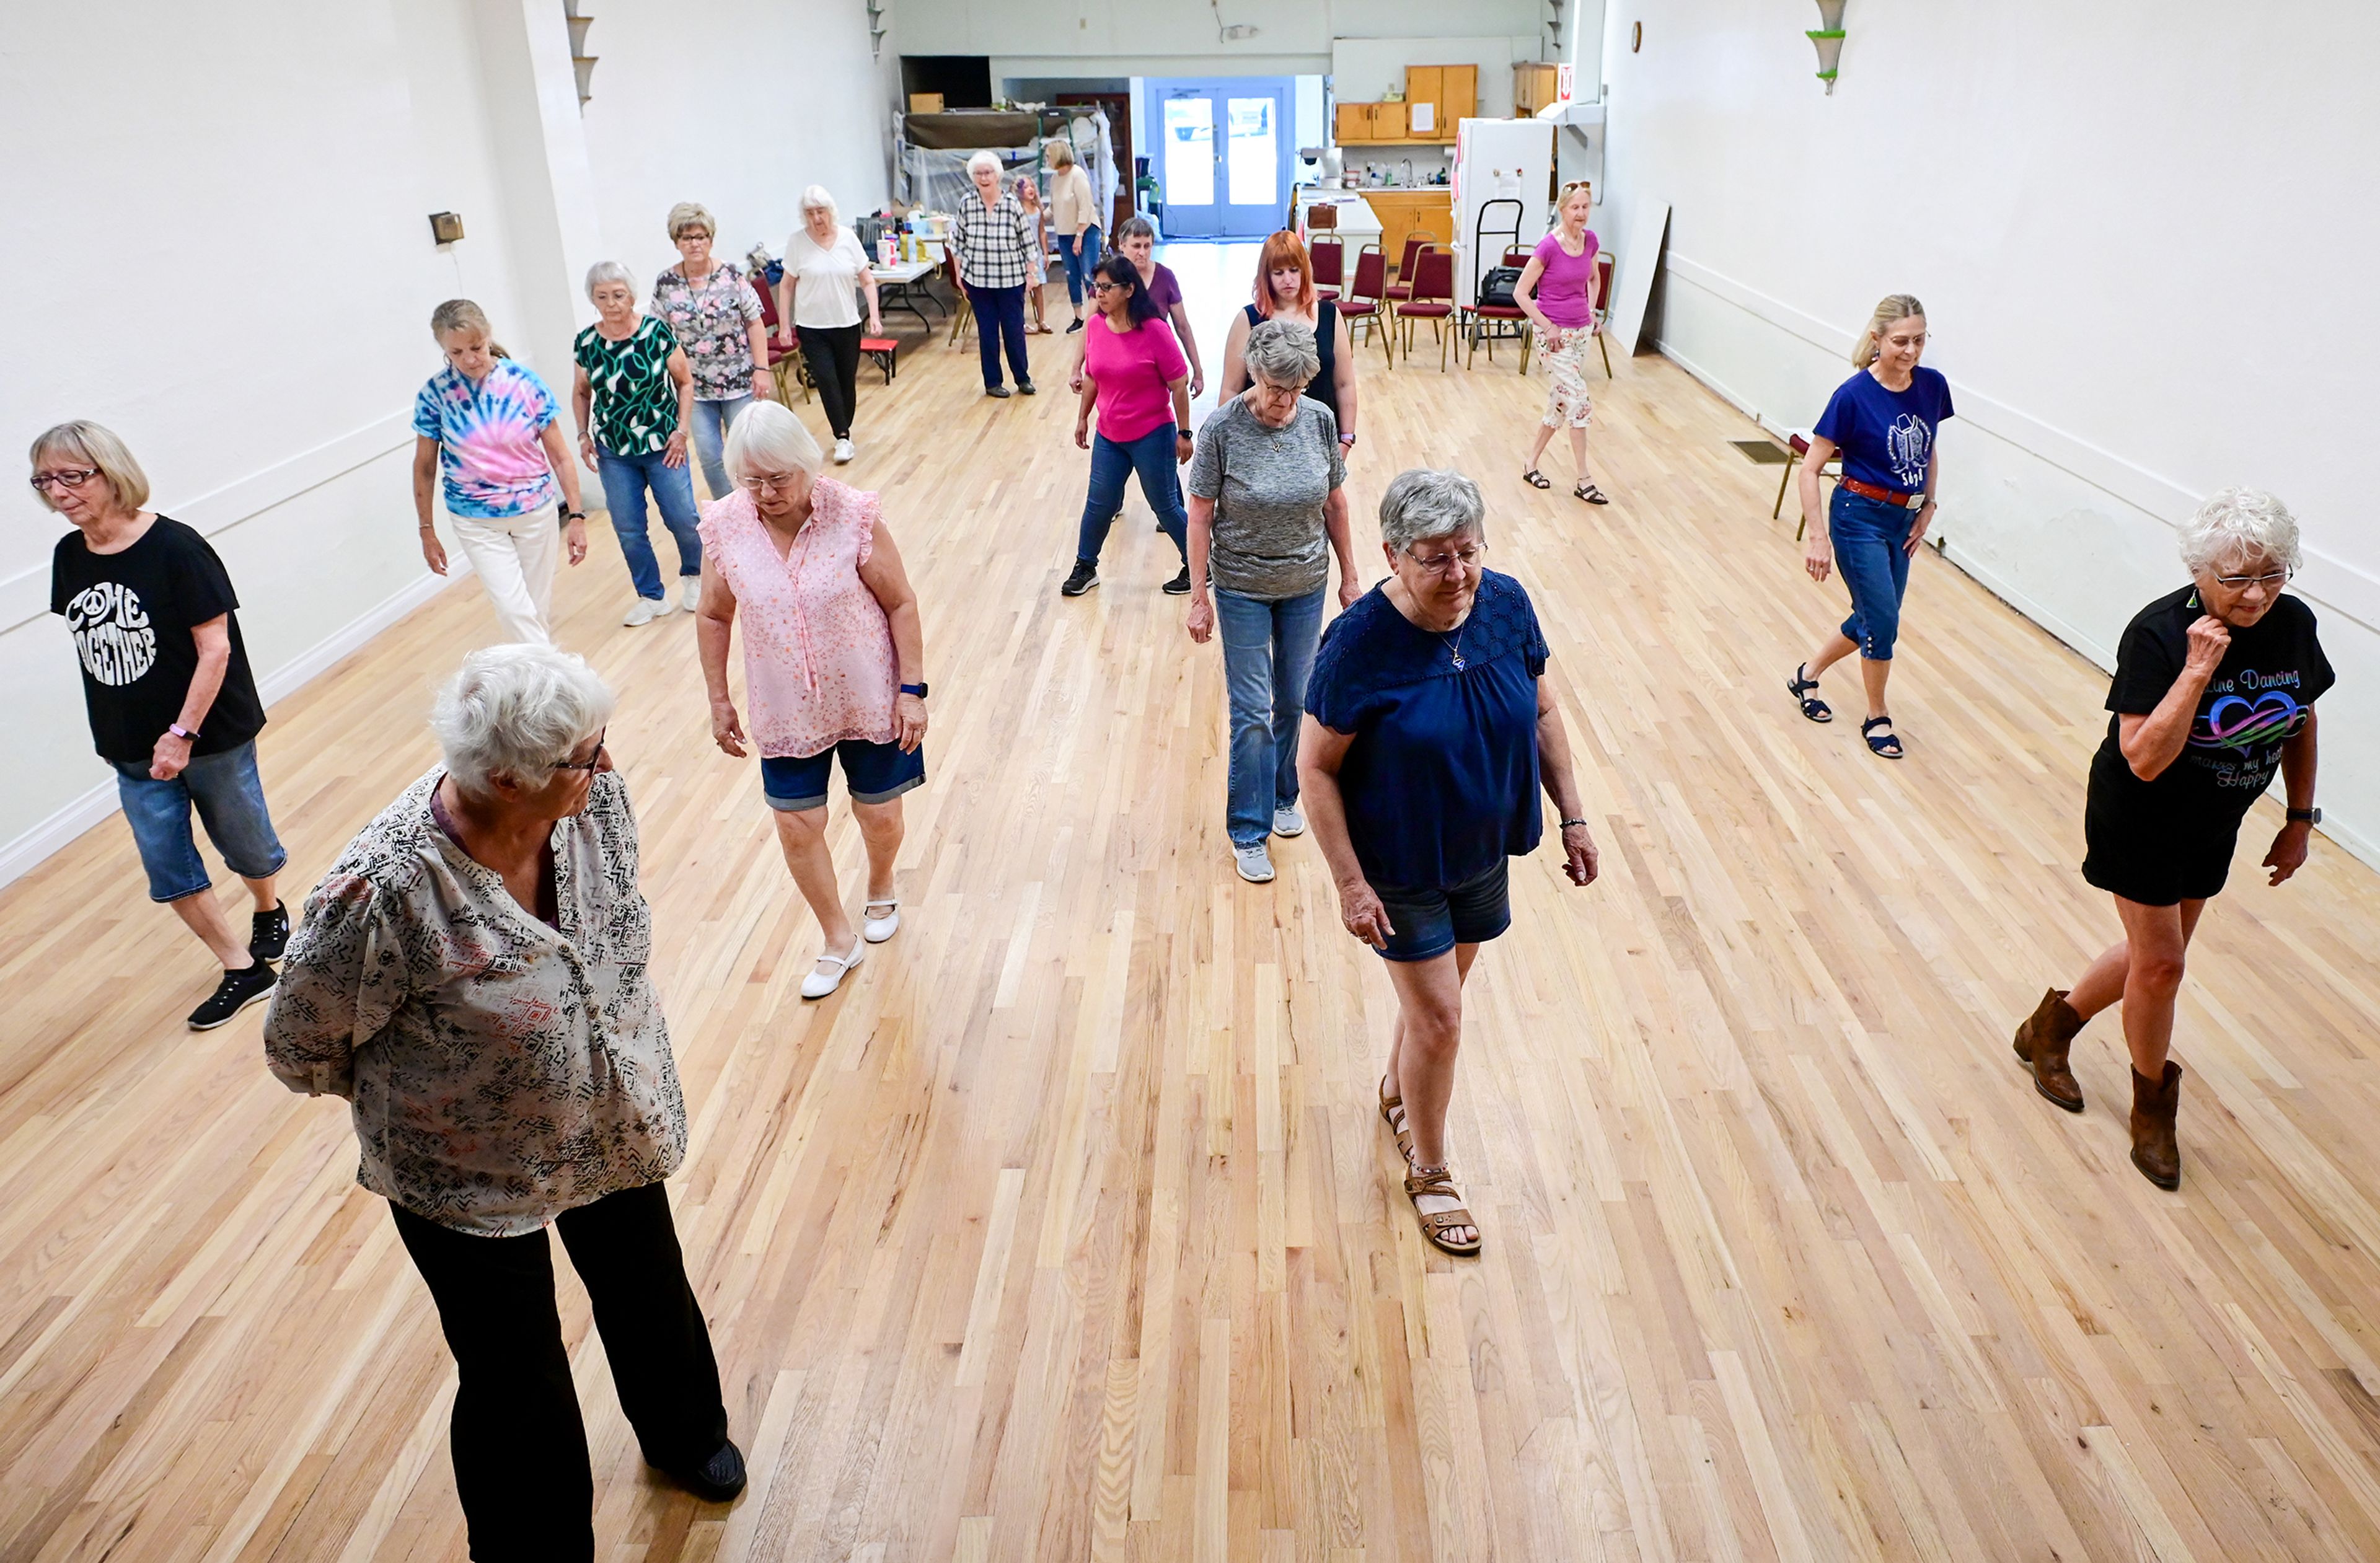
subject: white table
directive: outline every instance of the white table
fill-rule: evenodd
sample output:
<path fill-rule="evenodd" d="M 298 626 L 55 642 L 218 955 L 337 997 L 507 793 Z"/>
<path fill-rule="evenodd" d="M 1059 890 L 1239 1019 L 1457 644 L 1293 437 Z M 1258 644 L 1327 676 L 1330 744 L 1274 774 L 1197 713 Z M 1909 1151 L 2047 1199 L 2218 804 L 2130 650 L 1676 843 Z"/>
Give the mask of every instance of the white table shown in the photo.
<path fill-rule="evenodd" d="M 927 286 L 927 281 L 939 268 L 935 260 L 899 261 L 890 266 L 872 264 L 869 269 L 878 283 L 880 313 L 897 308 L 915 315 L 931 333 L 936 323 L 919 309 L 916 300 L 920 297 L 939 310 L 941 307 Z"/>
<path fill-rule="evenodd" d="M 1314 206 L 1330 205 L 1335 209 L 1335 228 L 1318 231 L 1335 232 L 1346 239 L 1348 250 L 1358 250 L 1366 244 L 1378 244 L 1384 226 L 1364 196 L 1354 192 L 1327 190 L 1315 187 L 1298 187 L 1297 217 L 1300 236 L 1310 243 L 1314 232 L 1308 215 Z"/>

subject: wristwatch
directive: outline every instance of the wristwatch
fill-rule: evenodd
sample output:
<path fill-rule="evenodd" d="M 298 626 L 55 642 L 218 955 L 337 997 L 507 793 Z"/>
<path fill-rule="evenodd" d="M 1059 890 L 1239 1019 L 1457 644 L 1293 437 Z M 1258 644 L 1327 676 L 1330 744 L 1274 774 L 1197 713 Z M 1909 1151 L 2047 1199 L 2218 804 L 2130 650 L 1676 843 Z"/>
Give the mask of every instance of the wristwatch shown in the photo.
<path fill-rule="evenodd" d="M 914 684 L 905 684 L 899 686 L 899 693 L 905 695 L 911 695 L 922 699 L 928 697 L 929 686 L 927 683 L 921 682 Z"/>
<path fill-rule="evenodd" d="M 2321 824 L 2323 818 L 2323 811 L 2318 806 L 2301 809 L 2294 808 L 2285 809 L 2286 818 L 2289 822 L 2303 822 L 2315 825 Z"/>
<path fill-rule="evenodd" d="M 573 511 L 565 506 L 561 512 L 562 522 L 565 525 L 574 521 L 584 521 L 588 514 L 582 510 L 578 511 Z"/>
<path fill-rule="evenodd" d="M 200 733 L 196 730 L 188 730 L 180 725 L 178 721 L 169 722 L 168 733 L 186 741 L 195 741 L 200 737 Z"/>

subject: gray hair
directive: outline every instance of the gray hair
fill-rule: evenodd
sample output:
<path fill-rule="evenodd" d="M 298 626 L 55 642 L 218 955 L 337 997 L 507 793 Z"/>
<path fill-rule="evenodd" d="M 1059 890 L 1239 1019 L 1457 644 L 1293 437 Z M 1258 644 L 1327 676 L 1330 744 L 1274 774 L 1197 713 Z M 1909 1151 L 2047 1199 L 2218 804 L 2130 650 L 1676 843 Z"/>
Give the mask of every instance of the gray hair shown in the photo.
<path fill-rule="evenodd" d="M 698 228 L 708 236 L 716 239 L 717 224 L 710 212 L 698 202 L 683 201 L 672 206 L 666 220 L 668 236 L 674 243 L 687 228 Z"/>
<path fill-rule="evenodd" d="M 832 215 L 837 212 L 836 203 L 831 193 L 822 186 L 814 184 L 804 188 L 799 200 L 799 208 L 806 217 L 809 211 L 823 209 Z"/>
<path fill-rule="evenodd" d="M 724 441 L 723 462 L 730 475 L 737 480 L 762 473 L 780 473 L 798 468 L 815 476 L 824 465 L 823 452 L 801 419 L 783 405 L 771 400 L 754 400 L 735 419 Z"/>
<path fill-rule="evenodd" d="M 1470 530 L 1485 540 L 1483 499 L 1475 482 L 1452 469 L 1415 468 L 1400 473 L 1384 491 L 1378 509 L 1383 541 L 1401 551 L 1420 541 Z"/>
<path fill-rule="evenodd" d="M 966 165 L 970 177 L 980 169 L 989 168 L 997 174 L 1002 170 L 1002 162 L 997 154 L 988 150 L 976 151 L 967 161 Z"/>
<path fill-rule="evenodd" d="M 2269 491 L 2235 486 L 2211 495 L 2180 528 L 2179 540 L 2181 558 L 2193 576 L 2229 561 L 2250 562 L 2261 558 L 2294 572 L 2301 562 L 2299 524 L 2282 502 Z"/>
<path fill-rule="evenodd" d="M 1114 244 L 1119 247 L 1127 240 L 1145 237 L 1154 242 L 1158 236 L 1155 225 L 1144 215 L 1136 213 L 1117 225 L 1114 232 Z"/>
<path fill-rule="evenodd" d="M 105 479 L 122 509 L 137 513 L 147 503 L 152 490 L 145 473 L 119 436 L 96 422 L 78 419 L 55 425 L 36 438 L 30 446 L 30 460 L 36 471 L 45 456 L 62 456 L 85 463 Z M 57 509 L 49 490 L 35 490 L 38 498 L 51 510 Z"/>
<path fill-rule="evenodd" d="M 525 787 L 543 784 L 555 762 L 571 758 L 577 746 L 602 731 L 613 712 L 616 697 L 581 657 L 540 643 L 511 643 L 470 652 L 437 699 L 431 722 L 448 773 L 464 793 L 486 796 L 492 778 L 507 775 Z"/>
<path fill-rule="evenodd" d="M 635 281 L 625 266 L 616 261 L 605 260 L 592 265 L 586 274 L 585 291 L 591 302 L 597 286 L 608 284 L 615 284 L 626 286 L 632 304 L 638 295 Z"/>
<path fill-rule="evenodd" d="M 1243 356 L 1250 374 L 1278 387 L 1305 386 L 1319 373 L 1319 353 L 1314 332 L 1305 324 L 1269 318 L 1257 324 L 1249 333 Z"/>

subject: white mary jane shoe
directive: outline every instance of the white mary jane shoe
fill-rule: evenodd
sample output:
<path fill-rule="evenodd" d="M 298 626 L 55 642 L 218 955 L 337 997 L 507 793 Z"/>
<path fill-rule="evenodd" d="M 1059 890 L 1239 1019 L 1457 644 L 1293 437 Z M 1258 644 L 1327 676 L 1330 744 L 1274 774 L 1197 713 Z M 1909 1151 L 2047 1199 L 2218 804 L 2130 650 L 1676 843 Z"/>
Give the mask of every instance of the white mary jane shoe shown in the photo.
<path fill-rule="evenodd" d="M 800 985 L 800 995 L 805 1000 L 822 999 L 835 992 L 845 975 L 866 959 L 864 946 L 856 940 L 848 956 L 839 957 L 830 953 L 820 955 L 812 972 L 805 975 Z M 816 966 L 832 966 L 832 975 L 822 973 Z"/>
<path fill-rule="evenodd" d="M 893 937 L 900 926 L 899 902 L 895 897 L 864 903 L 862 937 L 867 943 L 882 943 Z M 890 908 L 884 916 L 879 917 L 873 914 L 877 907 Z"/>

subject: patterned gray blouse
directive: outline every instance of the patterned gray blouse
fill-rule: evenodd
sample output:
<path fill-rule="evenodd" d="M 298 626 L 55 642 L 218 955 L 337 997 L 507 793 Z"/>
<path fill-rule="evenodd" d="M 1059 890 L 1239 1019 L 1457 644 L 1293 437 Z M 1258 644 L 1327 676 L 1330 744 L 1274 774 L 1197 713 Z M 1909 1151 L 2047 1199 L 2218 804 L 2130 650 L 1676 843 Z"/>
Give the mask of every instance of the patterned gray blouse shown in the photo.
<path fill-rule="evenodd" d="M 652 940 L 649 908 L 638 888 L 638 842 L 625 784 L 615 772 L 596 775 L 583 813 L 559 822 L 552 835 L 559 928 L 540 921 L 438 827 L 429 803 L 443 769 L 432 769 L 358 834 L 310 897 L 264 1026 L 268 1065 L 291 1090 L 348 1097 L 362 1154 L 358 1181 L 417 1215 L 464 1232 L 506 1237 L 538 1230 L 562 1211 L 667 1177 L 684 1157 L 687 1124 L 664 1021 L 646 971 Z"/>

